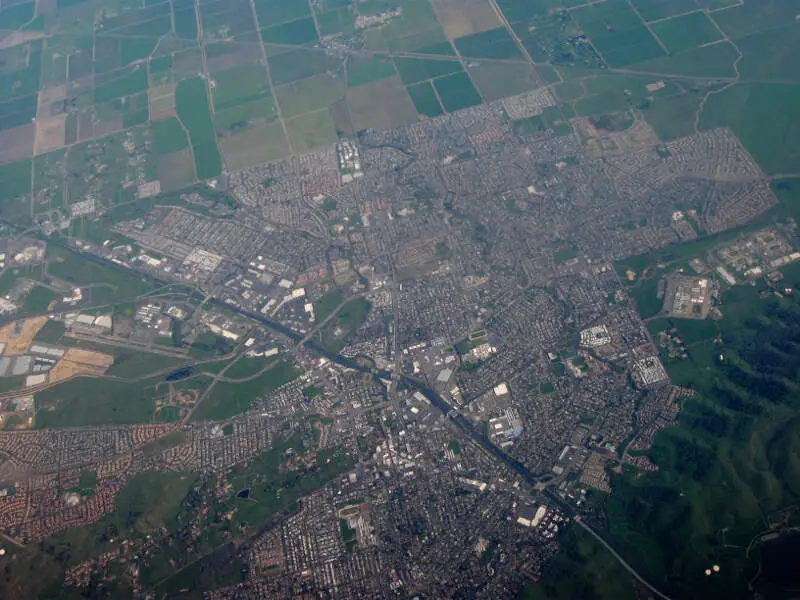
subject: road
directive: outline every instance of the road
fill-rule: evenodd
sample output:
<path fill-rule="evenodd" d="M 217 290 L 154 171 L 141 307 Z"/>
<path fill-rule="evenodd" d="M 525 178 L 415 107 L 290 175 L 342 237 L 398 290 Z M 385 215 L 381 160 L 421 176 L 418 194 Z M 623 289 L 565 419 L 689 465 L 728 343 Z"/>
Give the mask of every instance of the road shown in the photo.
<path fill-rule="evenodd" d="M 448 417 L 454 425 L 496 459 L 518 474 L 531 488 L 546 482 L 550 474 L 538 475 L 533 473 L 518 461 L 506 453 L 473 427 L 471 423 L 454 409 L 442 396 L 416 379 L 405 375 L 399 375 L 409 386 L 417 390 L 429 400 L 431 404 Z M 332 352 L 305 338 L 300 334 L 262 314 L 238 307 L 206 295 L 206 303 L 235 313 L 243 317 L 253 320 L 299 344 L 303 344 L 312 351 L 342 366 L 364 373 L 369 373 L 386 380 L 393 380 L 393 374 L 389 371 L 363 366 L 351 358 Z M 591 535 L 637 580 L 659 597 L 665 600 L 670 599 L 651 585 L 640 575 L 589 525 L 583 521 L 572 506 L 549 488 L 543 488 L 542 493 L 549 501 Z M 66 248 L 91 262 L 101 264 L 158 284 L 166 285 L 172 283 L 138 271 L 130 267 L 108 261 L 92 253 L 74 247 L 58 239 L 41 238 L 49 243 Z M 6 222 L 10 226 L 20 230 L 15 224 Z"/>

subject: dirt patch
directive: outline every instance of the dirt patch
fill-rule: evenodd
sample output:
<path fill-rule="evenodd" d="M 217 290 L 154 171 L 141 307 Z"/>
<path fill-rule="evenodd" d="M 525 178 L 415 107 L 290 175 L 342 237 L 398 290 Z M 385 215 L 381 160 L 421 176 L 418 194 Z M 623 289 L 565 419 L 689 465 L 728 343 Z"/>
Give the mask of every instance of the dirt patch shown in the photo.
<path fill-rule="evenodd" d="M 435 10 L 448 38 L 452 39 L 497 28 L 502 25 L 497 15 L 488 0 L 431 0 Z"/>
<path fill-rule="evenodd" d="M 38 155 L 58 149 L 64 146 L 66 134 L 66 114 L 56 116 L 37 120 L 36 125 L 36 134 L 33 151 L 34 155 Z"/>
<path fill-rule="evenodd" d="M 62 358 L 50 372 L 48 382 L 52 383 L 68 379 L 74 376 L 83 374 L 94 375 L 102 375 L 113 363 L 113 356 L 102 353 L 79 348 L 71 348 L 67 350 Z"/>
<path fill-rule="evenodd" d="M 56 101 L 65 99 L 68 94 L 68 89 L 66 84 L 62 84 L 54 87 L 41 89 L 39 96 L 39 109 L 41 112 L 41 107 Z"/>
<path fill-rule="evenodd" d="M 190 150 L 187 148 L 183 150 L 160 156 L 158 162 L 157 171 L 162 190 L 170 190 L 182 188 L 190 184 L 194 181 L 194 165 Z"/>
<path fill-rule="evenodd" d="M 0 329 L 0 343 L 5 344 L 2 354 L 5 356 L 13 356 L 22 355 L 28 348 L 31 344 L 35 336 L 48 320 L 47 317 L 42 316 L 13 322 L 1 328 Z"/>
<path fill-rule="evenodd" d="M 391 129 L 417 122 L 417 113 L 412 101 L 398 77 L 394 77 L 360 86 L 349 91 L 347 101 L 355 128 L 359 131 L 370 128 L 378 130 Z"/>
<path fill-rule="evenodd" d="M 31 157 L 34 149 L 34 139 L 36 131 L 36 124 L 32 122 L 27 124 L 0 132 L 0 163 L 12 162 Z"/>
<path fill-rule="evenodd" d="M 154 121 L 174 116 L 176 115 L 174 97 L 175 84 L 171 83 L 165 85 L 150 88 L 148 96 L 150 112 L 150 119 Z"/>
<path fill-rule="evenodd" d="M 31 31 L 14 31 L 0 41 L 0 49 L 4 49 L 19 45 L 32 40 L 40 39 L 46 37 L 44 33 Z"/>

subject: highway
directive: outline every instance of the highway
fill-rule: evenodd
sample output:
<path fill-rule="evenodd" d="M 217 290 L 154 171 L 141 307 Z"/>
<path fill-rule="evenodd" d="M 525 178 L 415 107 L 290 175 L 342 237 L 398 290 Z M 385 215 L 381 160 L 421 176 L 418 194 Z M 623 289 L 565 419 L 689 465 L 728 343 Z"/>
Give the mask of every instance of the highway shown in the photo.
<path fill-rule="evenodd" d="M 545 483 L 550 474 L 538 475 L 533 473 L 523 465 L 489 440 L 486 436 L 476 430 L 468 420 L 451 406 L 441 395 L 418 380 L 405 375 L 400 375 L 404 382 L 417 390 L 435 407 L 450 419 L 452 423 L 490 454 L 520 476 L 531 487 Z M 342 366 L 366 373 L 370 373 L 386 380 L 391 380 L 393 376 L 391 372 L 363 366 L 352 359 L 330 351 L 307 339 L 302 335 L 263 314 L 253 312 L 207 295 L 206 303 L 222 308 L 259 323 L 272 330 L 299 344 L 303 344 L 314 352 Z M 583 521 L 572 506 L 549 488 L 544 487 L 542 494 L 565 515 L 572 519 L 610 552 L 623 568 L 653 593 L 664 600 L 671 600 L 651 585 L 628 564 L 593 528 Z M 109 261 L 90 252 L 72 246 L 59 239 L 45 238 L 40 234 L 36 236 L 47 242 L 67 249 L 89 261 L 113 268 L 160 285 L 169 285 L 176 282 L 165 281 L 127 266 Z M 0 219 L 4 223 L 19 230 L 21 228 L 4 220 Z"/>

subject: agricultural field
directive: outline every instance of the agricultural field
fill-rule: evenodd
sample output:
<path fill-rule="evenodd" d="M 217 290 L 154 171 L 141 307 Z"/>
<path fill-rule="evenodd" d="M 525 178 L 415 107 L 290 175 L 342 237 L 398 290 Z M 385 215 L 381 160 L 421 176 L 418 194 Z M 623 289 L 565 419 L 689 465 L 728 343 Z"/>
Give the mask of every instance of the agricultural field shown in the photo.
<path fill-rule="evenodd" d="M 208 1 L 196 5 L 187 0 L 168 3 L 127 3 L 106 7 L 103 2 L 58 2 L 52 7 L 27 2 L 0 9 L 5 35 L 0 50 L 0 199 L 16 199 L 3 205 L 3 216 L 24 219 L 31 192 L 37 192 L 37 206 L 27 211 L 33 218 L 57 221 L 70 215 L 70 206 L 90 195 L 100 198 L 100 211 L 135 199 L 135 188 L 120 185 L 133 178 L 140 185 L 157 180 L 162 190 L 174 190 L 222 173 L 308 151 L 335 142 L 339 132 L 351 134 L 367 128 L 386 129 L 541 87 L 543 80 L 489 0 L 398 0 L 396 13 L 385 19 L 386 3 L 374 0 L 355 6 L 348 0 L 323 0 L 310 4 L 304 0 Z M 358 39 L 357 51 L 345 57 L 329 51 L 328 44 Z M 69 231 L 79 234 L 87 225 L 83 216 Z M 372 24 L 356 26 L 356 15 L 377 20 Z M 145 171 L 130 167 L 144 155 Z M 104 173 L 86 180 L 71 173 Z M 125 150 L 129 135 L 135 138 L 135 148 Z M 30 164 L 33 157 L 43 162 L 43 170 Z"/>
<path fill-rule="evenodd" d="M 724 0 L 539 0 L 399 0 L 391 5 L 381 1 L 321 0 L 310 4 L 303 0 L 207 1 L 196 6 L 187 0 L 168 3 L 123 3 L 110 10 L 95 10 L 95 3 L 61 1 L 54 10 L 31 2 L 0 9 L 6 35 L 0 48 L 0 195 L 3 217 L 57 221 L 69 216 L 71 206 L 91 194 L 99 199 L 100 211 L 135 199 L 134 188 L 120 185 L 133 178 L 140 185 L 158 179 L 162 190 L 176 190 L 221 173 L 308 152 L 364 130 L 393 128 L 554 84 L 567 132 L 570 117 L 595 117 L 629 111 L 644 118 L 664 142 L 724 123 L 732 127 L 767 173 L 783 173 L 796 163 L 795 123 L 783 117 L 796 106 L 800 23 L 792 0 L 768 0 L 759 3 Z M 69 226 L 73 235 L 91 229 L 86 216 Z M 718 94 L 706 79 L 720 78 L 727 87 Z M 134 171 L 128 164 L 144 155 L 145 170 Z M 123 142 L 132 134 L 136 149 L 127 153 Z M 76 177 L 78 172 L 102 172 L 104 176 Z M 352 51 L 331 50 L 345 45 Z"/>

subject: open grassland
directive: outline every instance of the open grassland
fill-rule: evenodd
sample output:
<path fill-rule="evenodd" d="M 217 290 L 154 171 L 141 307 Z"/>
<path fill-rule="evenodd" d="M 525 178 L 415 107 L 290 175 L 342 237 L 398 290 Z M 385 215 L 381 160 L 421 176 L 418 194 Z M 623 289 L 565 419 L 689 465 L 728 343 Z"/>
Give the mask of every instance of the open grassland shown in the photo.
<path fill-rule="evenodd" d="M 294 118 L 286 123 L 287 130 L 292 148 L 295 153 L 302 153 L 318 147 L 324 146 L 334 143 L 337 139 L 337 132 L 329 110 L 323 109 Z"/>
<path fill-rule="evenodd" d="M 343 99 L 345 92 L 345 82 L 343 77 L 337 74 L 324 73 L 296 81 L 277 88 L 276 93 L 282 116 L 287 119 L 307 113 L 312 112 L 331 105 Z"/>
<path fill-rule="evenodd" d="M 289 147 L 281 125 L 276 123 L 249 126 L 232 134 L 226 136 L 220 140 L 220 147 L 228 168 L 233 170 L 245 168 L 267 162 L 278 160 L 289 156 Z"/>
<path fill-rule="evenodd" d="M 81 377 L 63 382 L 35 394 L 36 412 L 35 424 L 38 428 L 90 426 L 108 424 L 131 424 L 152 422 L 155 412 L 155 380 L 130 383 Z"/>
<path fill-rule="evenodd" d="M 606 0 L 605 2 L 587 5 L 570 11 L 570 15 L 578 23 L 608 64 L 613 67 L 621 67 L 660 56 L 665 53 L 656 39 L 652 36 L 639 16 L 626 0 Z"/>
<path fill-rule="evenodd" d="M 256 376 L 240 382 L 217 381 L 208 393 L 192 416 L 192 420 L 216 420 L 228 418 L 246 411 L 260 395 L 276 389 L 295 379 L 300 375 L 300 371 L 288 360 L 279 360 L 270 365 L 264 372 Z M 237 379 L 225 372 L 225 376 L 233 379 Z M 246 373 L 247 377 L 251 377 L 252 373 Z"/>
<path fill-rule="evenodd" d="M 671 53 L 676 53 L 721 40 L 722 36 L 717 28 L 705 13 L 697 11 L 655 23 L 651 26 L 654 32 Z"/>

